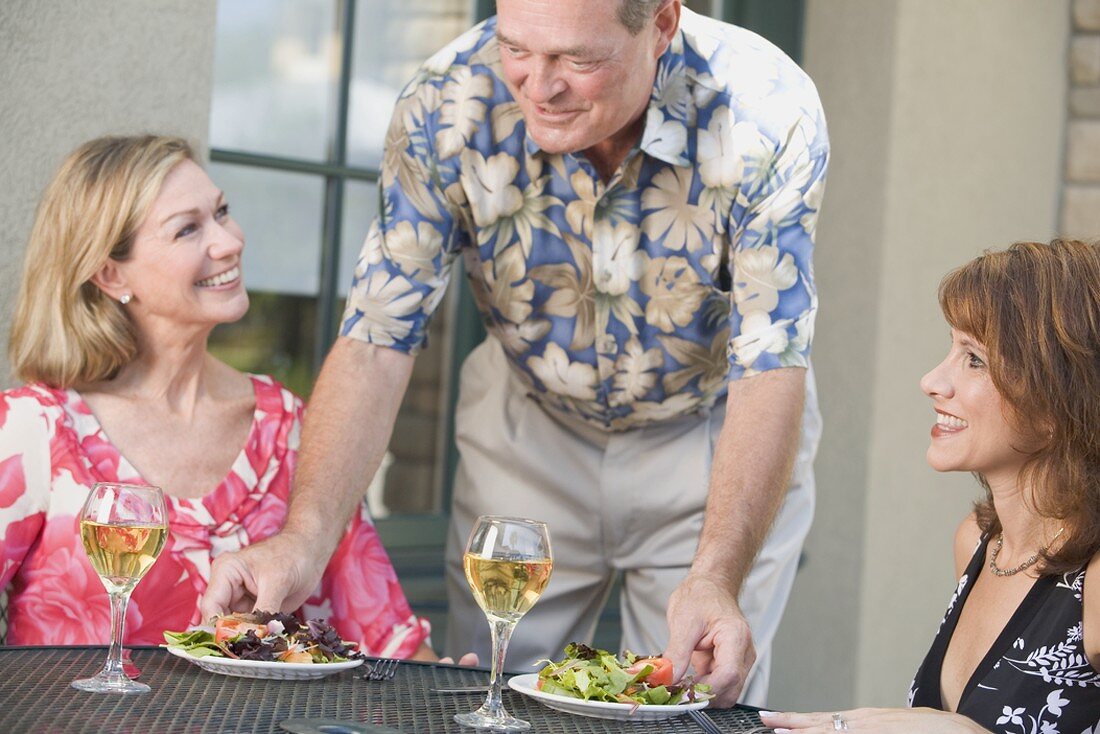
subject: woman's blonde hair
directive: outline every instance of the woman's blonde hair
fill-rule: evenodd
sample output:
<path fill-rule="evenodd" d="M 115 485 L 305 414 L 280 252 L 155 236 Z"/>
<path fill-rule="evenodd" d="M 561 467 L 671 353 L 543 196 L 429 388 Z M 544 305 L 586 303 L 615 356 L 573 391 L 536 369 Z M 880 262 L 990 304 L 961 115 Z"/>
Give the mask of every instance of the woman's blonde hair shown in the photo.
<path fill-rule="evenodd" d="M 9 359 L 16 377 L 26 382 L 42 382 L 60 389 L 109 378 L 135 356 L 137 347 L 133 326 L 122 307 L 91 281 L 109 259 L 127 260 L 137 231 L 146 218 L 167 174 L 182 161 L 196 159 L 192 148 L 185 140 L 173 137 L 146 135 L 126 137 L 103 137 L 87 142 L 68 156 L 43 194 L 25 253 L 25 263 L 9 343 Z"/>

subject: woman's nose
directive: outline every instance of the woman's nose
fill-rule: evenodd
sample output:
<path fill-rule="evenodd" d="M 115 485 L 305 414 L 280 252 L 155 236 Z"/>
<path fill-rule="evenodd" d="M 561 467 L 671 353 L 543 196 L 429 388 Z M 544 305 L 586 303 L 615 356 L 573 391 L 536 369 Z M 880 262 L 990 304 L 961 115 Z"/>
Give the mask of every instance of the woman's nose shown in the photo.
<path fill-rule="evenodd" d="M 945 367 L 945 360 L 925 374 L 921 379 L 919 384 L 923 392 L 929 396 L 949 396 L 951 392 L 951 387 L 950 382 L 947 378 Z"/>
<path fill-rule="evenodd" d="M 219 259 L 238 254 L 243 250 L 244 244 L 243 235 L 237 227 L 217 223 L 208 251 L 212 259 Z"/>

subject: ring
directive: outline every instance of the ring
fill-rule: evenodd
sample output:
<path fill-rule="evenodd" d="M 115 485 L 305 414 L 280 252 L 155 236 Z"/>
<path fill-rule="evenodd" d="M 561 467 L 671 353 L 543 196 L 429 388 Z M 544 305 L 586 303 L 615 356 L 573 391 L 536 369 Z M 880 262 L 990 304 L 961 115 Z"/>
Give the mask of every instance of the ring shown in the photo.
<path fill-rule="evenodd" d="M 849 728 L 847 722 L 845 721 L 840 713 L 832 713 L 832 719 L 833 729 L 836 731 L 847 731 Z"/>

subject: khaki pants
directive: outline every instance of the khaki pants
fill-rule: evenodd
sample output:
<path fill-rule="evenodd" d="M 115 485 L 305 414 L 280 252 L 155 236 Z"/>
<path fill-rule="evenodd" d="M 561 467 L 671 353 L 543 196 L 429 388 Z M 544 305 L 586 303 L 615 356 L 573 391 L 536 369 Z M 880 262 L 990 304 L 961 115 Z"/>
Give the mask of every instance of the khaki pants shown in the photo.
<path fill-rule="evenodd" d="M 456 419 L 456 439 L 461 456 L 456 478 L 446 558 L 448 602 L 447 655 L 474 651 L 489 662 L 489 628 L 465 581 L 461 560 L 469 530 L 480 513 L 528 517 L 548 522 L 555 564 L 551 580 L 542 598 L 517 626 L 508 650 L 507 668 L 528 673 L 539 658 L 557 658 L 568 641 L 589 642 L 616 575 L 621 575 L 622 648 L 641 653 L 660 653 L 667 643 L 666 605 L 670 595 L 690 568 L 702 525 L 713 452 L 723 422 L 724 405 L 659 424 L 616 433 L 603 432 L 580 422 L 549 414 L 530 398 L 509 367 L 499 343 L 491 336 L 472 353 L 463 367 Z M 771 645 L 794 579 L 802 544 L 812 520 L 814 500 L 812 462 L 821 428 L 812 376 L 808 379 L 801 443 L 790 488 L 774 525 L 743 588 L 739 602 L 752 630 L 758 658 L 740 701 L 753 705 L 765 704 Z"/>

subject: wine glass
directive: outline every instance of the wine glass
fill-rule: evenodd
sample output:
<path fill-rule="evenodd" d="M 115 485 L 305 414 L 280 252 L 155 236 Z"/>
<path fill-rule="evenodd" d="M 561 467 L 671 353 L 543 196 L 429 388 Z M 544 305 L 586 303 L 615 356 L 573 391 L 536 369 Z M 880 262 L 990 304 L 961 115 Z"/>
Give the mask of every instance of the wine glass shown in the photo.
<path fill-rule="evenodd" d="M 155 561 L 165 544 L 167 533 L 167 512 L 162 491 L 156 487 L 109 483 L 98 483 L 93 486 L 79 514 L 80 533 L 85 552 L 108 592 L 111 606 L 111 642 L 106 663 L 95 677 L 73 681 L 71 686 L 80 690 L 103 693 L 142 693 L 150 691 L 149 686 L 130 680 L 122 670 L 122 642 L 126 608 L 133 589 Z"/>
<path fill-rule="evenodd" d="M 485 613 L 492 631 L 492 660 L 489 692 L 482 707 L 476 711 L 454 716 L 457 722 L 466 726 L 497 731 L 520 731 L 530 728 L 530 723 L 511 716 L 504 708 L 501 699 L 501 679 L 508 641 L 517 622 L 537 601 L 548 583 L 553 565 L 548 529 L 545 523 L 527 519 L 492 516 L 480 516 L 472 529 L 463 559 L 465 574 L 476 601 Z"/>

